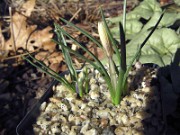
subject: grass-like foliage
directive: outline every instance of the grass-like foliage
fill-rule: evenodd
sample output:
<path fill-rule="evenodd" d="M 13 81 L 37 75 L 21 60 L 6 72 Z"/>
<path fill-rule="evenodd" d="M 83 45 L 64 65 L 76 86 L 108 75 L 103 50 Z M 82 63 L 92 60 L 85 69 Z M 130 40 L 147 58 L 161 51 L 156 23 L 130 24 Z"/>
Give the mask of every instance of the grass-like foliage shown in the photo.
<path fill-rule="evenodd" d="M 98 23 L 98 30 L 102 45 L 100 45 L 98 41 L 85 31 L 71 23 L 63 19 L 60 19 L 64 22 L 70 26 L 78 30 L 85 35 L 92 41 L 95 43 L 104 50 L 105 53 L 108 58 L 108 66 L 109 70 L 108 71 L 105 69 L 105 65 L 102 64 L 100 60 L 98 60 L 96 56 L 89 51 L 70 35 L 65 31 L 58 25 L 57 28 L 66 36 L 70 39 L 76 44 L 78 45 L 85 51 L 93 58 L 95 62 L 91 61 L 83 56 L 72 50 L 68 47 L 63 45 L 68 51 L 78 56 L 82 59 L 88 62 L 101 73 L 108 86 L 112 101 L 115 105 L 119 104 L 122 97 L 126 94 L 127 90 L 127 78 L 130 70 L 134 62 L 140 53 L 140 52 L 142 48 L 153 33 L 154 32 L 163 16 L 163 13 L 160 17 L 158 21 L 149 34 L 139 47 L 135 55 L 132 59 L 130 65 L 126 66 L 126 42 L 124 29 L 121 23 L 119 23 L 120 37 L 120 39 L 121 43 L 117 43 L 113 37 L 108 27 L 102 10 L 101 11 L 102 19 L 103 21 Z M 115 63 L 113 59 L 113 55 L 118 58 L 118 62 Z M 120 65 L 117 64 L 121 63 L 120 64 Z M 124 26 L 125 28 L 125 23 Z"/>
<path fill-rule="evenodd" d="M 55 32 L 58 38 L 56 42 L 60 47 L 62 51 L 69 70 L 72 82 L 68 82 L 65 77 L 61 77 L 56 73 L 34 58 L 30 54 L 29 56 L 38 63 L 34 64 L 30 59 L 26 58 L 25 59 L 35 66 L 51 76 L 62 83 L 70 89 L 71 91 L 76 92 L 82 97 L 84 93 L 88 93 L 88 81 L 87 76 L 88 72 L 87 69 L 83 70 L 83 75 L 79 78 L 73 64 L 70 54 L 71 53 L 75 55 L 88 63 L 96 69 L 97 69 L 107 83 L 111 97 L 111 99 L 113 104 L 118 105 L 123 97 L 127 92 L 127 78 L 130 70 L 135 61 L 139 55 L 142 48 L 153 33 L 154 32 L 163 16 L 163 13 L 160 17 L 158 21 L 149 34 L 139 47 L 135 55 L 132 59 L 129 65 L 127 67 L 126 60 L 126 40 L 125 36 L 126 10 L 126 1 L 124 2 L 123 25 L 119 21 L 120 43 L 119 43 L 114 39 L 112 34 L 109 29 L 107 24 L 102 10 L 101 9 L 102 21 L 98 23 L 98 30 L 101 42 L 101 43 L 94 38 L 89 33 L 64 19 L 61 19 L 63 22 L 81 32 L 99 47 L 103 49 L 108 59 L 108 71 L 105 64 L 104 66 L 101 61 L 91 52 L 87 48 L 82 45 L 59 25 L 55 23 Z M 83 50 L 92 58 L 91 60 L 78 53 L 67 46 L 65 38 L 67 38 L 71 40 Z M 113 54 L 119 60 L 115 62 L 113 59 Z"/>
<path fill-rule="evenodd" d="M 88 69 L 85 67 L 82 71 L 80 75 L 77 74 L 77 71 L 73 65 L 73 63 L 70 55 L 68 51 L 63 47 L 66 46 L 67 46 L 65 39 L 63 35 L 55 25 L 55 32 L 57 35 L 58 39 L 59 40 L 54 42 L 57 42 L 60 46 L 65 59 L 65 61 L 67 65 L 69 72 L 70 76 L 70 80 L 63 76 L 61 76 L 57 73 L 47 66 L 42 62 L 38 60 L 34 57 L 28 52 L 28 56 L 26 57 L 23 56 L 23 58 L 29 62 L 31 64 L 45 73 L 49 75 L 54 78 L 54 79 L 58 81 L 68 88 L 69 90 L 73 92 L 77 92 L 80 97 L 84 96 L 83 95 L 83 94 L 88 93 L 89 88 L 88 83 L 89 82 L 88 77 Z"/>

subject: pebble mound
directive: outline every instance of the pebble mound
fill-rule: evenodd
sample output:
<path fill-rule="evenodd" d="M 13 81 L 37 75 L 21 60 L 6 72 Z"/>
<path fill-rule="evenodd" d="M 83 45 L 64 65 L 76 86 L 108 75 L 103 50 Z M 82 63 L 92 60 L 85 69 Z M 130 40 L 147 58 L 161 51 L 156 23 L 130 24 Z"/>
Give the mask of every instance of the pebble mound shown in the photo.
<path fill-rule="evenodd" d="M 100 75 L 96 70 L 91 70 L 90 73 L 91 77 L 90 82 L 90 91 L 81 100 L 77 95 L 77 94 L 70 91 L 62 85 L 57 85 L 54 89 L 54 95 L 49 100 L 49 102 L 44 102 L 41 106 L 41 113 L 33 127 L 35 134 L 40 135 L 82 135 L 151 135 L 155 134 L 158 135 L 163 134 L 164 124 L 162 120 L 161 102 L 156 74 L 157 68 L 142 67 L 141 69 L 133 69 L 130 73 L 128 80 L 128 84 L 129 90 L 128 94 L 123 98 L 118 106 L 114 106 L 111 102 L 110 95 L 108 89 L 108 87 L 103 79 Z"/>

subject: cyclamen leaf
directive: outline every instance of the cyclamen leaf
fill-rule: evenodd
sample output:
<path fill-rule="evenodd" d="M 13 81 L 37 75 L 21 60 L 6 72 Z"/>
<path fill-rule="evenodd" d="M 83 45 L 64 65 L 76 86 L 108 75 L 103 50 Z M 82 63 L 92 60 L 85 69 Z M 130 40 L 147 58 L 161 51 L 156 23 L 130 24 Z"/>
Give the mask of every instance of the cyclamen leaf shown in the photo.
<path fill-rule="evenodd" d="M 171 63 L 172 60 L 177 49 L 180 48 L 180 39 L 176 33 L 176 32 L 172 30 L 167 28 L 163 28 L 155 31 L 146 44 L 143 48 L 141 52 L 140 62 L 145 63 L 148 61 L 148 63 L 154 63 L 160 65 L 158 66 L 163 66 Z M 127 45 L 127 61 L 129 61 L 134 55 L 139 46 L 139 45 L 145 38 L 149 32 L 145 31 L 147 32 L 142 33 L 142 34 L 140 37 L 133 40 Z"/>
<path fill-rule="evenodd" d="M 180 1 L 178 0 L 174 0 L 175 3 L 179 6 L 180 6 Z"/>
<path fill-rule="evenodd" d="M 155 13 L 153 12 L 161 12 L 162 10 L 158 1 L 157 3 L 157 0 L 144 0 L 144 1 L 140 3 L 140 5 L 136 7 L 133 11 L 128 14 L 127 19 L 137 18 L 140 19 L 141 17 L 147 20 Z"/>
<path fill-rule="evenodd" d="M 159 3 L 155 0 L 145 0 L 138 5 L 140 6 L 138 6 L 132 11 L 127 14 L 127 22 L 129 19 L 133 19 L 140 20 L 138 19 L 143 18 L 147 20 L 156 12 L 162 12 L 162 10 Z M 122 21 L 122 16 L 117 16 L 119 17 L 109 18 L 108 20 L 110 24 L 115 24 L 121 21 Z"/>
<path fill-rule="evenodd" d="M 128 39 L 132 39 L 134 36 L 135 35 L 140 32 L 143 26 L 143 24 L 139 21 L 136 19 L 130 19 L 126 21 L 126 38 Z M 111 27 L 111 32 L 113 36 L 115 39 L 119 39 L 120 34 L 119 36 L 118 23 L 117 26 L 112 28 Z"/>
<path fill-rule="evenodd" d="M 168 26 L 173 25 L 174 22 L 180 19 L 180 13 L 178 13 L 166 12 L 163 17 L 159 25 L 159 27 L 170 27 Z M 162 13 L 163 12 L 155 12 L 152 16 L 150 20 L 145 24 L 142 30 L 142 31 L 146 31 L 147 30 L 155 25 L 159 17 Z"/>

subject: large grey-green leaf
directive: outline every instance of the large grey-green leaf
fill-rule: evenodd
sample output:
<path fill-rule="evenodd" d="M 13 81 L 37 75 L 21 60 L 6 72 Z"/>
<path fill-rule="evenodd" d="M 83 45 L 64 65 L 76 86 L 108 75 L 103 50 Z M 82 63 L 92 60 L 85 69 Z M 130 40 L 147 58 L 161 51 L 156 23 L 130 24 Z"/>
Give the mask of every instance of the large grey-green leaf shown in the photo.
<path fill-rule="evenodd" d="M 127 19 L 131 19 L 129 18 L 133 19 L 131 18 L 137 19 L 141 18 L 141 17 L 147 20 L 155 13 L 153 12 L 161 12 L 162 10 L 159 3 L 155 0 L 144 0 L 144 1 L 140 3 L 140 5 L 136 7 L 133 11 L 128 14 Z"/>
<path fill-rule="evenodd" d="M 159 66 L 163 66 L 169 64 L 170 64 L 175 53 L 178 47 L 179 49 L 180 47 L 180 39 L 175 31 L 172 30 L 167 28 L 163 28 L 155 31 L 146 44 L 143 48 L 141 54 L 140 61 L 143 63 L 155 63 L 159 65 Z M 129 61 L 135 54 L 135 53 L 139 46 L 149 33 L 150 32 L 146 31 L 140 35 L 136 38 L 132 40 L 131 41 L 127 46 L 127 60 Z"/>
<path fill-rule="evenodd" d="M 179 6 L 180 6 L 180 0 L 174 0 L 175 3 Z"/>
<path fill-rule="evenodd" d="M 129 39 L 136 38 L 136 36 L 139 32 L 146 31 L 150 28 L 154 26 L 159 18 L 159 16 L 163 13 L 161 12 L 155 12 L 151 17 L 151 19 L 146 23 L 147 24 L 143 26 L 143 24 L 137 19 L 127 19 L 126 24 L 126 38 Z M 173 25 L 175 21 L 180 20 L 180 13 L 170 12 L 166 12 L 163 17 L 163 18 L 160 23 L 159 26 L 160 27 L 167 27 Z M 111 28 L 111 31 L 114 37 L 114 38 L 119 39 L 119 31 L 117 25 L 115 27 Z"/>
<path fill-rule="evenodd" d="M 180 19 L 180 13 L 166 12 L 163 17 L 159 25 L 159 27 L 167 27 L 171 25 L 173 25 L 173 24 L 176 20 Z M 143 28 L 142 31 L 145 31 L 154 26 L 159 18 L 159 16 L 163 13 L 161 12 L 155 12 L 152 16 L 151 18 L 146 24 Z"/>
<path fill-rule="evenodd" d="M 141 18 L 143 18 L 147 20 L 156 12 L 162 13 L 162 11 L 159 4 L 156 0 L 144 0 L 144 1 L 140 3 L 141 4 L 134 9 L 134 10 L 127 14 L 126 27 L 126 37 L 127 39 L 131 39 L 138 33 L 139 33 L 142 28 L 143 24 L 138 20 Z M 119 31 L 117 26 L 118 22 L 122 21 L 122 16 L 118 16 L 120 17 L 110 18 L 108 19 L 110 28 L 112 26 L 114 27 L 111 29 L 112 35 L 113 33 L 114 38 L 119 39 Z M 158 18 L 157 19 L 158 21 Z"/>
<path fill-rule="evenodd" d="M 150 62 L 158 64 L 160 66 L 167 65 L 165 64 L 170 64 L 171 61 L 177 48 L 178 48 L 180 43 L 179 38 L 180 40 L 180 34 L 178 34 L 178 29 L 176 32 L 173 30 L 164 28 L 171 26 L 176 22 L 180 21 L 180 13 L 175 11 L 169 11 L 164 13 L 164 15 L 158 27 L 158 28 L 146 44 L 142 50 L 142 55 L 140 59 L 141 63 L 150 63 Z M 137 50 L 138 45 L 142 43 L 149 32 L 154 26 L 158 20 L 160 15 L 162 14 L 162 10 L 159 4 L 156 0 L 145 0 L 142 2 L 132 11 L 127 14 L 126 29 L 126 38 L 131 40 L 130 41 L 130 42 L 127 46 L 127 64 L 133 56 Z M 111 31 L 115 39 L 119 40 L 119 31 L 117 23 L 122 20 L 122 16 L 118 16 L 120 17 L 112 18 L 108 19 L 110 23 L 109 24 L 111 27 Z M 140 18 L 144 18 L 148 21 L 143 27 L 143 24 L 140 20 Z"/>
<path fill-rule="evenodd" d="M 162 10 L 159 3 L 155 0 L 145 0 L 139 4 L 135 9 L 127 14 L 127 18 L 126 18 L 127 20 L 131 19 L 135 19 L 137 20 L 141 18 L 147 19 L 148 20 L 154 13 L 155 12 L 162 12 Z M 117 16 L 119 17 L 110 18 L 108 19 L 110 24 L 115 24 L 121 21 L 122 21 L 122 16 Z"/>
<path fill-rule="evenodd" d="M 128 19 L 126 22 L 126 38 L 128 39 L 132 39 L 134 36 L 135 35 L 140 32 L 143 26 L 143 24 L 139 21 L 135 19 Z M 111 30 L 112 34 L 114 38 L 119 39 L 120 34 L 119 36 L 119 29 L 117 25 L 115 28 L 114 26 Z"/>

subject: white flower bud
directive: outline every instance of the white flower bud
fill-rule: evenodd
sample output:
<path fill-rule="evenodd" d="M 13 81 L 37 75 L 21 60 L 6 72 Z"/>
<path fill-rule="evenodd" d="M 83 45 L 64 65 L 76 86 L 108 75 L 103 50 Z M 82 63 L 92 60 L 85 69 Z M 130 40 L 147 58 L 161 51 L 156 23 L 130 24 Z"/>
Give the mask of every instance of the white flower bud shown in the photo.
<path fill-rule="evenodd" d="M 113 49 L 111 43 L 109 39 L 108 34 L 106 31 L 106 29 L 103 22 L 98 22 L 98 31 L 102 45 L 108 57 L 112 57 L 113 53 Z"/>

